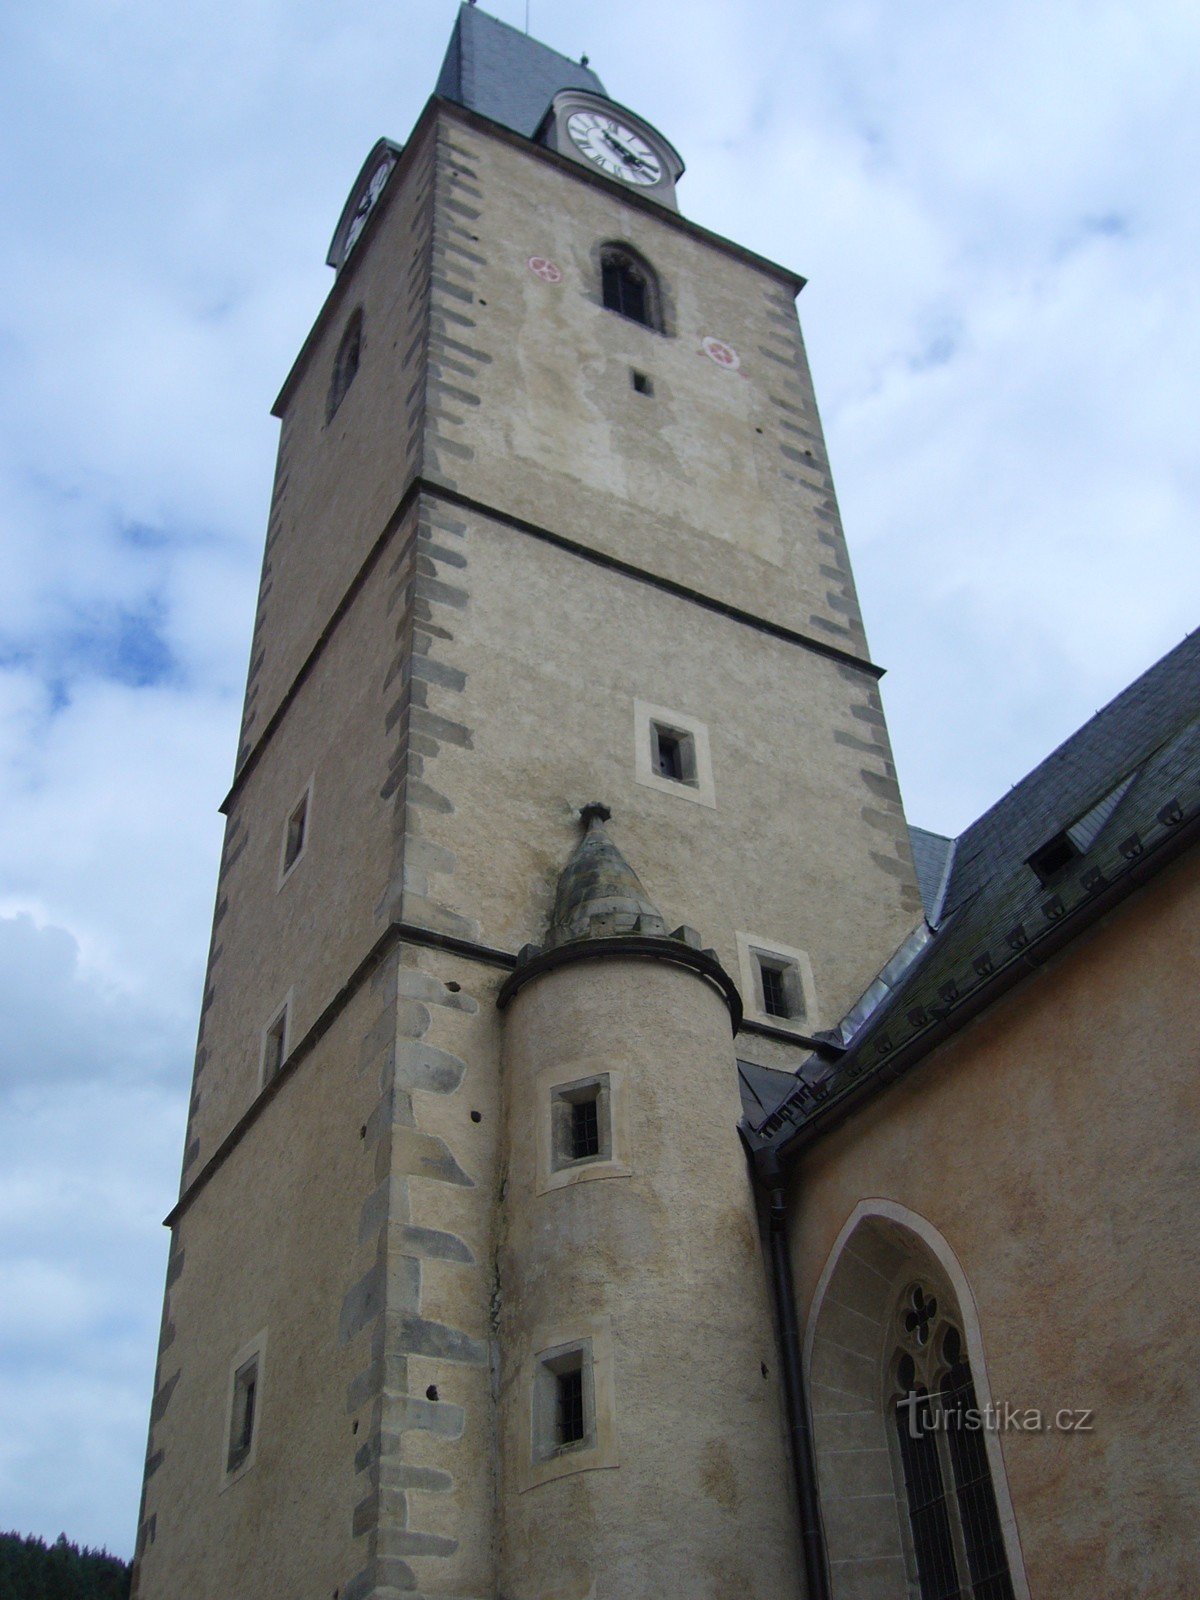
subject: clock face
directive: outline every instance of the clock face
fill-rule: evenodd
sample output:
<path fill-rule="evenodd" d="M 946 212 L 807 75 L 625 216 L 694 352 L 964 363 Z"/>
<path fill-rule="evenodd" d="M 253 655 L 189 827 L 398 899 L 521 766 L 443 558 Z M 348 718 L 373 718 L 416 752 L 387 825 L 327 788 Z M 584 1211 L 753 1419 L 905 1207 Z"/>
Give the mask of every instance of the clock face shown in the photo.
<path fill-rule="evenodd" d="M 662 163 L 643 137 L 611 116 L 599 111 L 580 110 L 572 113 L 567 120 L 567 131 L 574 144 L 587 159 L 609 174 L 629 183 L 643 186 L 654 185 L 663 175 Z"/>
<path fill-rule="evenodd" d="M 375 168 L 365 189 L 359 200 L 347 231 L 344 254 L 348 255 L 356 242 L 367 220 L 379 198 L 395 164 L 395 156 L 388 156 Z"/>

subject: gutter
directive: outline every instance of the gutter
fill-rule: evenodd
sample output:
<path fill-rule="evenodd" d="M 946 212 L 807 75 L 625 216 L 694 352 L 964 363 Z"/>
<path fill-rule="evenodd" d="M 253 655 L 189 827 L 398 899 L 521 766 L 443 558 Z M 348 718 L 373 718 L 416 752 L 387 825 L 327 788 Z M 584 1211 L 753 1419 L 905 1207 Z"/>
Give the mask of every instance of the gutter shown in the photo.
<path fill-rule="evenodd" d="M 815 1454 L 804 1379 L 800 1334 L 790 1256 L 783 1166 L 777 1152 L 769 1148 L 758 1151 L 750 1165 L 757 1196 L 764 1202 L 767 1265 L 782 1371 L 785 1414 L 801 1537 L 807 1600 L 830 1600 L 831 1593 L 821 1518 Z"/>
<path fill-rule="evenodd" d="M 951 1010 L 939 1014 L 933 1024 L 890 1054 L 885 1061 L 839 1095 L 826 1100 L 819 1109 L 810 1110 L 803 1125 L 789 1129 L 788 1101 L 754 1130 L 742 1125 L 747 1144 L 757 1161 L 769 1152 L 778 1159 L 796 1154 L 815 1143 L 958 1032 L 988 1007 L 1007 994 L 1200 840 L 1200 808 L 1187 819 L 1174 824 L 1155 847 L 1136 857 L 1119 877 L 1100 886 L 1069 915 L 1050 925 L 1041 936 Z M 857 1053 L 851 1049 L 838 1066 L 852 1065 Z"/>

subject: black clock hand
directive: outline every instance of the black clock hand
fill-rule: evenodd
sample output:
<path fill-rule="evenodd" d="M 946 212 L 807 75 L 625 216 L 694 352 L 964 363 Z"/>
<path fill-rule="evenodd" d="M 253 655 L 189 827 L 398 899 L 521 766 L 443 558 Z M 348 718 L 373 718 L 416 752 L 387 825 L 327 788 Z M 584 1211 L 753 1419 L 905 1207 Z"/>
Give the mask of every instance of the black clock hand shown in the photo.
<path fill-rule="evenodd" d="M 610 133 L 606 130 L 603 136 L 609 145 L 625 162 L 637 168 L 647 168 L 649 164 L 634 152 L 626 147 Z"/>

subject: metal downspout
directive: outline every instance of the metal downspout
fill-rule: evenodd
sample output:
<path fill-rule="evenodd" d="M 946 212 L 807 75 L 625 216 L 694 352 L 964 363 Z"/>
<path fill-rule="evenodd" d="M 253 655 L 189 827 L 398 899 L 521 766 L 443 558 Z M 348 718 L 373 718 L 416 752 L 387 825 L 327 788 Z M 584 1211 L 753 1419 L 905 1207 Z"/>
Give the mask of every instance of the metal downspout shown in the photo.
<path fill-rule="evenodd" d="M 767 1201 L 768 1263 L 782 1366 L 785 1410 L 796 1489 L 808 1600 L 831 1600 L 816 1476 L 816 1463 L 804 1381 L 802 1352 L 788 1242 L 786 1203 L 782 1165 L 774 1151 L 766 1150 L 753 1162 L 753 1170 Z"/>

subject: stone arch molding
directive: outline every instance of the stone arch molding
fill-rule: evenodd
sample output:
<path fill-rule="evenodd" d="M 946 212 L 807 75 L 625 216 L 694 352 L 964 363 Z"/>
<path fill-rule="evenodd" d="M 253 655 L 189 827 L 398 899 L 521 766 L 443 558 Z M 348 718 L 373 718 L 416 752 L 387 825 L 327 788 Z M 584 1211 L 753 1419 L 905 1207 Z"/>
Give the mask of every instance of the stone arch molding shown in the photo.
<path fill-rule="evenodd" d="M 929 1221 L 895 1201 L 874 1198 L 859 1201 L 840 1231 L 818 1280 L 805 1329 L 804 1358 L 833 1600 L 910 1600 L 915 1574 L 904 1503 L 885 1405 L 885 1375 L 891 1355 L 893 1311 L 904 1286 L 917 1276 L 939 1287 L 963 1333 L 980 1407 L 992 1401 L 977 1307 L 965 1274 L 949 1243 Z M 1016 1600 L 1030 1600 L 999 1436 L 988 1429 L 985 1441 L 1013 1589 Z"/>

